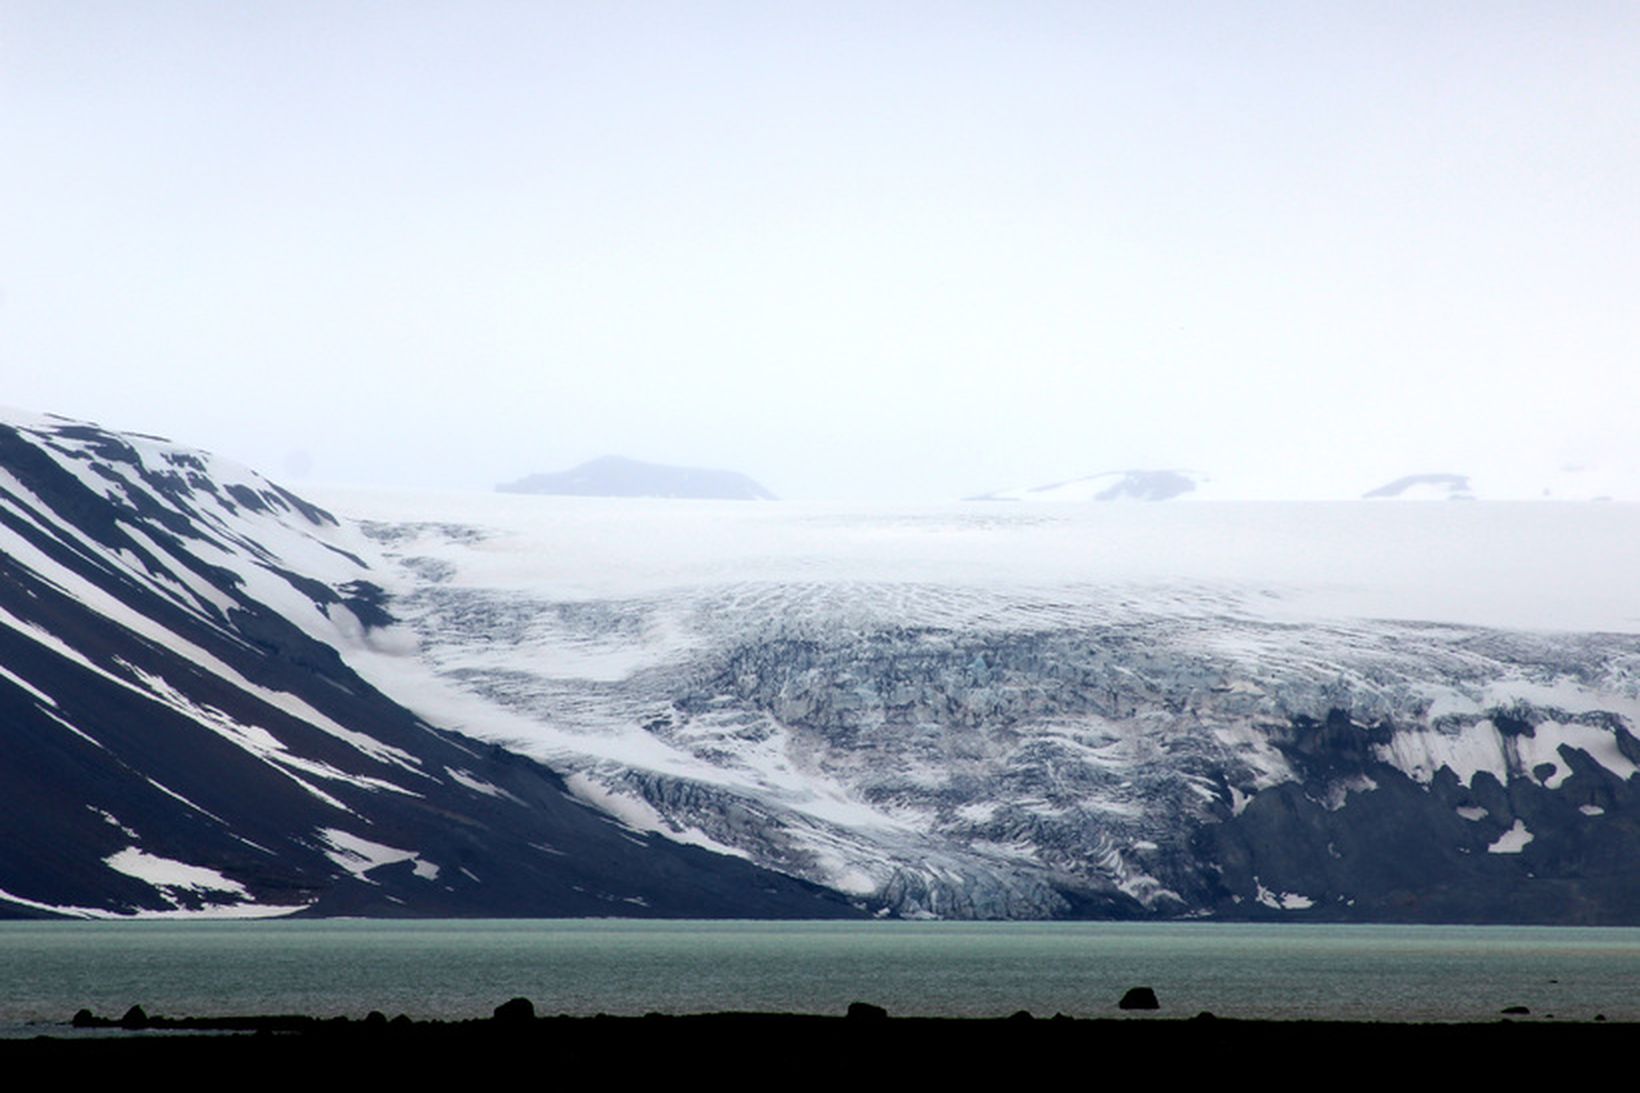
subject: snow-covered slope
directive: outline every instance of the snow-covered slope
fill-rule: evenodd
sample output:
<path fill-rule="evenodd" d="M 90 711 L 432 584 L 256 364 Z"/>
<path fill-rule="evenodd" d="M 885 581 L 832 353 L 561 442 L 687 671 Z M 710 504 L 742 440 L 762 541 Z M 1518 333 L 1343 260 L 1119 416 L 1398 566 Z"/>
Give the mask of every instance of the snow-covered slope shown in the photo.
<path fill-rule="evenodd" d="M 1640 514 L 1633 506 L 1287 504 L 1051 507 L 968 504 L 913 510 L 490 497 L 332 495 L 327 501 L 360 525 L 395 566 L 380 576 L 421 650 L 409 659 L 356 649 L 349 662 L 427 716 L 570 769 L 576 791 L 633 823 L 842 889 L 897 913 L 972 916 L 1135 914 L 1461 920 L 1640 921 L 1635 721 L 1640 709 L 1640 586 L 1628 578 Z"/>
<path fill-rule="evenodd" d="M 748 865 L 642 836 L 578 802 L 551 771 L 518 757 L 434 728 L 364 682 L 345 664 L 342 653 L 414 660 L 417 639 L 387 613 L 370 542 L 357 529 L 241 467 L 150 437 L 112 433 L 82 422 L 3 411 L 0 415 L 0 869 L 0 914 L 259 916 L 292 912 L 402 914 L 848 914 L 856 909 L 827 894 Z"/>

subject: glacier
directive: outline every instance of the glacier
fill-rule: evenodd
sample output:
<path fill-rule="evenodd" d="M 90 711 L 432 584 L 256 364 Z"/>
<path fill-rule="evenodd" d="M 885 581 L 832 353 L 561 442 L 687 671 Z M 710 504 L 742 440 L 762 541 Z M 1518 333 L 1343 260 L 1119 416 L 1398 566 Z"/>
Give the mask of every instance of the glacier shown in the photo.
<path fill-rule="evenodd" d="M 567 770 L 574 791 L 638 829 L 716 849 L 844 892 L 875 911 L 911 917 L 1188 916 L 1461 920 L 1632 921 L 1640 906 L 1632 862 L 1640 682 L 1640 592 L 1625 576 L 1640 523 L 1635 506 L 1507 503 L 1389 507 L 1363 503 L 1197 503 L 1187 506 L 952 505 L 910 508 L 335 492 L 321 498 L 351 521 L 382 563 L 377 575 L 414 650 L 346 649 L 349 664 L 428 718 Z"/>

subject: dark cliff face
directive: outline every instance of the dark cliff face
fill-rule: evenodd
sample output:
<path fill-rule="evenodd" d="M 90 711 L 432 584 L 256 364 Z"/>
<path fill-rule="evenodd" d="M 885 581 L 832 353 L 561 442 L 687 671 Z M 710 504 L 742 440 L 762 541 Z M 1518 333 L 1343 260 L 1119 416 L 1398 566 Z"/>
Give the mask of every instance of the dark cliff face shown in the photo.
<path fill-rule="evenodd" d="M 115 435 L 81 423 L 18 417 L 0 430 L 0 915 L 141 913 L 455 915 L 835 916 L 862 912 L 831 892 L 725 857 L 632 831 L 574 799 L 556 774 L 529 759 L 429 726 L 355 675 L 337 649 L 348 642 L 394 641 L 393 619 L 371 567 L 331 515 L 245 470 L 150 438 Z"/>
<path fill-rule="evenodd" d="M 1640 877 L 1633 865 L 1640 847 L 1640 780 L 1622 776 L 1578 747 L 1556 747 L 1557 760 L 1499 778 L 1493 771 L 1476 771 L 1466 784 L 1451 767 L 1441 767 L 1424 783 L 1374 756 L 1375 749 L 1393 746 L 1395 726 L 1353 724 L 1344 711 L 1334 710 L 1325 724 L 1300 723 L 1285 748 L 1302 778 L 1258 793 L 1240 814 L 1200 830 L 1198 852 L 1219 864 L 1226 894 L 1253 888 L 1268 894 L 1261 905 L 1219 911 L 1280 918 L 1291 916 L 1281 894 L 1301 894 L 1306 917 L 1327 920 L 1597 924 L 1640 922 Z M 1491 721 L 1500 731 L 1530 738 L 1559 718 L 1594 731 L 1631 763 L 1640 757 L 1640 744 L 1621 721 L 1608 714 L 1573 715 L 1520 706 L 1492 712 Z"/>

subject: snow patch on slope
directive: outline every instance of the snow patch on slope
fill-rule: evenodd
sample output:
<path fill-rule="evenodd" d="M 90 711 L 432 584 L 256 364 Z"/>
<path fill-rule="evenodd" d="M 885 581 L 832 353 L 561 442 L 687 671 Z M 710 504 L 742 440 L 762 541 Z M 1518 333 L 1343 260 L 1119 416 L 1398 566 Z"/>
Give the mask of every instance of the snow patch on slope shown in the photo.
<path fill-rule="evenodd" d="M 1264 906 L 1278 910 L 1305 910 L 1314 906 L 1315 901 L 1310 897 L 1294 892 L 1284 892 L 1278 893 L 1264 886 L 1255 875 L 1256 901 Z"/>
<path fill-rule="evenodd" d="M 437 865 L 424 859 L 416 852 L 399 849 L 366 839 L 337 828 L 325 828 L 316 832 L 325 846 L 324 854 L 332 861 L 360 880 L 374 884 L 368 873 L 382 866 L 408 861 L 414 862 L 413 874 L 427 880 L 435 880 L 441 871 Z"/>
<path fill-rule="evenodd" d="M 1495 854 L 1519 854 L 1534 839 L 1534 835 L 1526 827 L 1522 820 L 1516 819 L 1509 829 L 1487 847 L 1487 852 Z"/>
<path fill-rule="evenodd" d="M 195 908 L 178 907 L 166 910 L 143 909 L 123 911 L 57 904 L 31 899 L 0 889 L 0 902 L 7 902 L 31 909 L 70 918 L 92 920 L 239 920 L 285 917 L 307 909 L 307 905 L 278 905 L 241 902 L 210 904 Z"/>
<path fill-rule="evenodd" d="M 238 897 L 242 900 L 249 898 L 249 893 L 242 885 L 209 868 L 189 864 L 152 854 L 133 846 L 104 858 L 105 862 L 111 869 L 143 881 L 156 888 L 168 893 L 172 890 L 222 892 Z"/>

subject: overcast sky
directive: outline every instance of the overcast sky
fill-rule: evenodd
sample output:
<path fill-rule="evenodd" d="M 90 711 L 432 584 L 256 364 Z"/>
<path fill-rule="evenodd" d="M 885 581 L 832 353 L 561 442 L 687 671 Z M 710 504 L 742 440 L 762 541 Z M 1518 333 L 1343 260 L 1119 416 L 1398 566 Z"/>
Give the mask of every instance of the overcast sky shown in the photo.
<path fill-rule="evenodd" d="M 187 3 L 0 0 L 0 402 L 164 435 L 251 463 L 280 481 L 478 487 L 606 454 L 742 470 L 785 497 L 935 500 L 1125 467 L 1183 467 L 1301 494 L 1340 481 L 1359 491 L 1399 473 L 1585 463 L 1640 468 L 1640 4 L 1626 3 L 1099 4 L 1095 3 Z"/>

